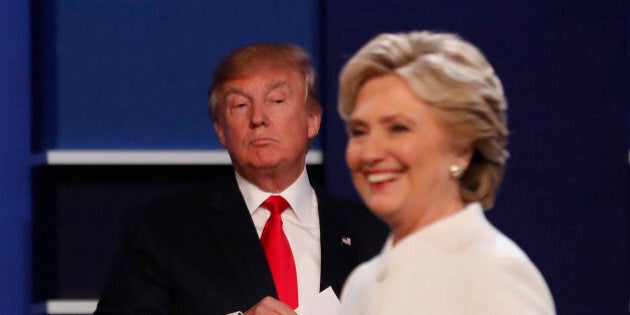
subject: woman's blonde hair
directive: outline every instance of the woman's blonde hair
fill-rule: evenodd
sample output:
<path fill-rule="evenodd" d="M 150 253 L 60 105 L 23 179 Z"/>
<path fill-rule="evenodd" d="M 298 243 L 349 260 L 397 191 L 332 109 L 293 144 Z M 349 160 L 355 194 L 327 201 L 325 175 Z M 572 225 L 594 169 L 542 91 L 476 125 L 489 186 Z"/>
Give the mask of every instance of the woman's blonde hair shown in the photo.
<path fill-rule="evenodd" d="M 508 133 L 506 112 L 507 106 L 501 82 L 484 56 L 476 47 L 455 34 L 424 31 L 379 35 L 362 47 L 347 63 L 341 72 L 338 111 L 343 119 L 347 120 L 354 108 L 357 95 L 362 86 L 370 79 L 390 74 L 396 74 L 405 80 L 417 95 L 435 109 L 439 117 L 445 122 L 455 139 L 459 139 L 472 146 L 474 151 L 469 165 L 460 179 L 460 191 L 464 202 L 479 201 L 486 210 L 492 207 L 503 176 L 506 161 L 509 155 L 506 149 Z"/>

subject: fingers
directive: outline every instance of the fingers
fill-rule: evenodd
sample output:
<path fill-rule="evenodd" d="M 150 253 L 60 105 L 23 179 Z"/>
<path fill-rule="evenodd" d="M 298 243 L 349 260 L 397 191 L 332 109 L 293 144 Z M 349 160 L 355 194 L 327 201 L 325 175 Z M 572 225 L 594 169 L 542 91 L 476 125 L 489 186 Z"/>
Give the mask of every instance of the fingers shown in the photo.
<path fill-rule="evenodd" d="M 244 315 L 296 315 L 293 309 L 292 309 L 287 305 L 274 298 L 267 296 L 251 308 L 244 313 Z"/>

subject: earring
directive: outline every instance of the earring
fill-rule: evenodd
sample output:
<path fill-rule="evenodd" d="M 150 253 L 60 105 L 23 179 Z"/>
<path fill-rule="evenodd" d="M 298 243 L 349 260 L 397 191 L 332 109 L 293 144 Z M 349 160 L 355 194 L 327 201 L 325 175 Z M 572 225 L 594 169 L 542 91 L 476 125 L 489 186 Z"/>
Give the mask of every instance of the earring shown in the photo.
<path fill-rule="evenodd" d="M 457 179 L 461 177 L 464 171 L 459 165 L 454 164 L 450 166 L 448 170 L 449 170 L 450 174 L 453 178 L 457 178 Z"/>

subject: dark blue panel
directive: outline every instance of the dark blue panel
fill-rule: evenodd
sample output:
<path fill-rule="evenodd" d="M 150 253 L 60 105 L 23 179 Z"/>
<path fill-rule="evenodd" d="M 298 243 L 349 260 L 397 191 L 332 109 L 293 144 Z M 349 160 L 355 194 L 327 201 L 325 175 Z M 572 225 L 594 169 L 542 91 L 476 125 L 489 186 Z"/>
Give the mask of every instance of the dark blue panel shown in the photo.
<path fill-rule="evenodd" d="M 626 3 L 626 33 L 626 46 L 625 50 L 626 54 L 625 61 L 625 78 L 626 86 L 630 85 L 630 31 L 630 5 Z M 629 165 L 630 163 L 630 88 L 626 88 L 626 107 L 627 121 L 626 128 L 627 142 L 627 147 L 629 151 Z"/>
<path fill-rule="evenodd" d="M 185 5 L 177 0 L 103 1 L 65 0 L 56 2 L 55 80 L 56 84 L 56 119 L 56 142 L 47 146 L 63 149 L 79 148 L 124 149 L 166 148 L 175 149 L 220 148 L 207 114 L 207 91 L 214 65 L 229 51 L 244 44 L 268 41 L 290 42 L 300 44 L 313 55 L 318 56 L 318 25 L 316 1 L 291 1 L 287 0 L 265 1 L 242 0 L 234 1 L 186 1 Z"/>
<path fill-rule="evenodd" d="M 485 52 L 503 80 L 510 105 L 509 113 L 511 136 L 509 148 L 512 154 L 497 205 L 489 214 L 498 227 L 520 244 L 539 267 L 549 283 L 560 314 L 620 314 L 628 311 L 628 164 L 628 146 L 625 137 L 628 123 L 627 96 L 628 84 L 624 75 L 628 26 L 626 22 L 627 0 L 597 1 L 503 1 L 495 0 L 473 1 L 374 1 L 326 1 L 325 18 L 326 94 L 329 114 L 335 111 L 338 72 L 345 61 L 364 43 L 378 33 L 419 29 L 445 30 L 459 33 L 477 45 Z M 344 143 L 338 140 L 344 133 L 339 119 L 329 119 L 325 137 L 328 189 L 354 195 L 343 159 Z"/>
<path fill-rule="evenodd" d="M 29 171 L 30 151 L 29 140 L 30 114 L 29 23 L 28 1 L 20 0 L 5 0 L 0 2 L 0 65 L 0 203 L 0 313 L 10 315 L 26 314 L 30 300 L 30 220 L 31 216 L 30 205 L 30 186 Z"/>

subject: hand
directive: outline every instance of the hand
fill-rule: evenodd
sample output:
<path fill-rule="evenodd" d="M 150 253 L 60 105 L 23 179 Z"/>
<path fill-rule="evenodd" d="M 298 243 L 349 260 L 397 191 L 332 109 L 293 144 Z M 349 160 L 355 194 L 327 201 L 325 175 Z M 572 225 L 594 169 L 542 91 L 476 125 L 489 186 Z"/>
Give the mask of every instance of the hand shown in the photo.
<path fill-rule="evenodd" d="M 297 313 L 287 305 L 274 298 L 267 296 L 251 308 L 244 313 L 244 315 L 297 315 Z"/>

